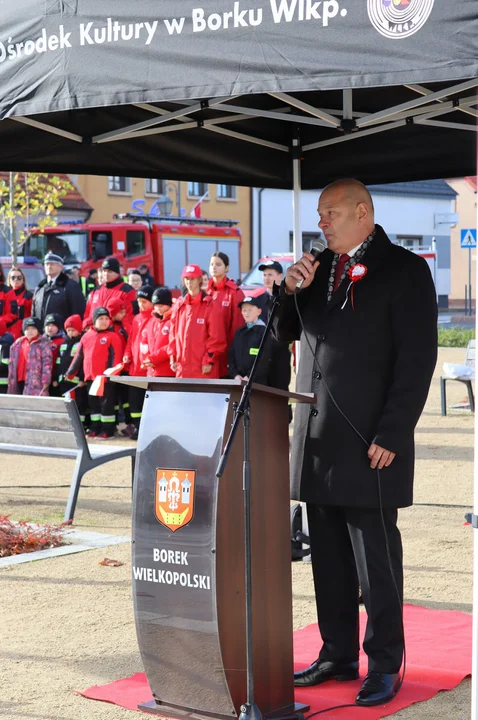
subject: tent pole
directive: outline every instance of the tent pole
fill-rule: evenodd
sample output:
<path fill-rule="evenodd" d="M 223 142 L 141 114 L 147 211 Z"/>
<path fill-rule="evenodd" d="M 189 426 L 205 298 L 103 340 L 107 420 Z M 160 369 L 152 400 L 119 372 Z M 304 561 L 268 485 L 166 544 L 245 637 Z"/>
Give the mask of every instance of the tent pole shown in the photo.
<path fill-rule="evenodd" d="M 293 239 L 294 261 L 298 260 L 302 255 L 303 251 L 301 226 L 300 207 L 301 182 L 300 151 L 301 151 L 299 138 L 294 138 L 293 143 L 293 158 L 292 162 L 293 168 Z M 302 532 L 308 536 L 309 532 L 306 504 L 301 502 L 302 508 Z M 295 342 L 295 351 L 296 355 L 295 359 L 296 367 L 298 370 L 300 357 L 300 342 Z M 310 556 L 303 556 L 303 562 L 310 562 Z M 305 550 L 309 549 L 307 545 L 303 544 L 301 549 Z"/>
<path fill-rule="evenodd" d="M 472 683 L 471 716 L 472 720 L 478 720 L 478 521 L 478 460 L 477 456 L 478 430 L 478 418 L 475 411 L 474 424 L 474 446 L 475 450 L 474 465 L 474 504 L 472 520 L 473 544 L 473 608 L 472 631 Z M 475 306 L 475 337 L 477 337 L 478 326 L 476 310 Z M 475 287 L 478 287 L 478 262 L 476 262 L 476 272 Z M 470 313 L 472 313 L 471 298 L 469 299 Z"/>
<path fill-rule="evenodd" d="M 293 242 L 294 260 L 297 261 L 302 255 L 302 239 L 301 230 L 300 207 L 301 179 L 299 138 L 293 139 L 293 158 L 292 162 L 293 168 Z"/>

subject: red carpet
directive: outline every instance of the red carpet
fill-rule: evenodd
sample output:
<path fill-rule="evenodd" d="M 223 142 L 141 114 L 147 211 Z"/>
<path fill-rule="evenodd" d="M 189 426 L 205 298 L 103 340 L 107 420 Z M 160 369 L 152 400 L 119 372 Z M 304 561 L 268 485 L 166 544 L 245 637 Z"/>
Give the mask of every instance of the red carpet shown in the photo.
<path fill-rule="evenodd" d="M 376 708 L 349 708 L 329 712 L 319 716 L 332 720 L 374 720 L 390 715 L 417 702 L 428 700 L 441 690 L 449 690 L 457 686 L 466 676 L 471 674 L 471 656 L 472 616 L 461 612 L 431 610 L 406 604 L 404 612 L 407 652 L 407 666 L 405 682 L 397 697 L 387 705 Z M 131 710 L 137 710 L 137 704 L 151 699 L 151 693 L 144 673 L 137 673 L 133 676 L 102 686 L 95 686 L 78 693 L 85 697 L 112 703 Z M 360 681 L 345 683 L 330 682 L 318 687 L 296 691 L 296 701 L 310 704 L 311 708 L 307 714 L 330 707 L 353 702 L 361 683 Z M 296 671 L 305 668 L 316 658 L 320 642 L 317 626 L 312 625 L 294 632 L 294 657 Z M 361 654 L 361 681 L 366 673 L 366 657 Z"/>

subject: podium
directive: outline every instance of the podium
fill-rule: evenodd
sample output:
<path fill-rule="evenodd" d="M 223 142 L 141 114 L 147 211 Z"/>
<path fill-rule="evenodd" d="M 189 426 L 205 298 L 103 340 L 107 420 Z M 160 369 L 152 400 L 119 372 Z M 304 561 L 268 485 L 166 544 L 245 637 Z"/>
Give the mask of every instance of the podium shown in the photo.
<path fill-rule="evenodd" d="M 215 473 L 233 418 L 233 405 L 241 399 L 242 381 L 117 377 L 113 380 L 147 389 L 137 448 L 133 504 L 133 588 L 135 620 L 139 647 L 153 699 L 138 706 L 144 711 L 174 718 L 192 717 L 237 718 L 246 696 L 245 584 L 242 462 L 243 450 L 242 433 L 235 439 L 224 474 L 219 481 Z M 251 516 L 254 689 L 256 701 L 264 716 L 280 718 L 309 708 L 294 703 L 293 670 L 288 411 L 288 401 L 311 403 L 314 395 L 294 394 L 255 384 L 251 396 L 250 452 L 252 473 Z"/>

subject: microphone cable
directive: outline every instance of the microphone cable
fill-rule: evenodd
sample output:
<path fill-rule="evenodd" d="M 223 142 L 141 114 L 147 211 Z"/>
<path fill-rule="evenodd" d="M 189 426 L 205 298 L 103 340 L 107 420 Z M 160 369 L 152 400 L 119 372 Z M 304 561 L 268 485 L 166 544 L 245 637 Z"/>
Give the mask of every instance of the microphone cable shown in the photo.
<path fill-rule="evenodd" d="M 403 638 L 403 665 L 402 674 L 396 690 L 395 695 L 399 692 L 404 682 L 406 670 L 406 651 L 404 627 L 403 612 L 403 606 L 398 585 L 393 570 L 393 565 L 383 511 L 381 483 L 380 471 L 377 464 L 376 470 L 379 506 L 389 568 L 393 583 L 395 589 L 400 610 L 402 638 Z M 328 395 L 336 409 L 368 449 L 370 445 L 353 423 L 342 410 L 335 399 L 332 392 L 329 387 L 317 357 L 317 353 L 313 349 L 305 331 L 303 320 L 298 304 L 297 297 L 297 291 L 293 293 L 295 306 L 302 332 L 312 355 L 314 365 L 321 374 L 321 379 L 326 389 Z M 350 704 L 337 706 L 318 711 L 306 716 L 305 720 L 309 720 L 311 718 L 324 713 L 348 707 L 370 707 L 368 706 L 361 706 L 354 703 Z"/>

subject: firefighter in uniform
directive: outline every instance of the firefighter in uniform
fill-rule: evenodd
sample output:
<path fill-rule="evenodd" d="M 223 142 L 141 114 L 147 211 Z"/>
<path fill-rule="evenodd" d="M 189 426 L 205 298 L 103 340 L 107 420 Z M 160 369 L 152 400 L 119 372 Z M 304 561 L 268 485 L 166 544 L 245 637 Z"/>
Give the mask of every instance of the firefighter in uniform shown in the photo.
<path fill-rule="evenodd" d="M 97 307 L 93 313 L 93 325 L 81 338 L 78 350 L 66 374 L 66 379 L 70 381 L 77 376 L 82 367 L 89 393 L 93 380 L 107 369 L 121 363 L 121 342 L 111 326 L 111 320 L 108 309 L 104 307 Z M 103 396 L 89 395 L 89 404 L 91 411 L 91 427 L 88 432 L 89 437 L 94 437 L 99 440 L 105 440 L 114 436 L 116 424 L 115 411 L 115 399 L 114 384 L 107 380 L 105 384 Z"/>
<path fill-rule="evenodd" d="M 10 304 L 10 309 L 11 319 L 8 323 L 8 329 L 13 335 L 15 339 L 19 338 L 22 334 L 22 325 L 23 319 L 30 317 L 32 308 L 33 293 L 26 289 L 26 281 L 23 271 L 17 268 L 12 267 L 8 275 L 7 284 L 10 288 L 7 298 Z"/>
<path fill-rule="evenodd" d="M 84 326 L 90 325 L 95 309 L 99 307 L 105 307 L 113 298 L 118 297 L 124 300 L 127 313 L 127 317 L 130 316 L 132 322 L 133 312 L 133 303 L 136 299 L 136 294 L 133 288 L 124 281 L 120 274 L 120 264 L 116 257 L 109 257 L 104 260 L 102 264 L 103 275 L 105 280 L 103 284 L 90 295 L 84 317 Z"/>
<path fill-rule="evenodd" d="M 187 265 L 184 269 L 181 277 L 188 293 L 178 300 L 173 311 L 171 321 L 170 338 L 168 349 L 172 369 L 175 373 L 176 377 L 216 379 L 220 378 L 220 358 L 227 350 L 227 338 L 223 320 L 219 312 L 215 308 L 212 298 L 201 290 L 202 280 L 202 272 L 200 267 L 196 265 Z"/>
<path fill-rule="evenodd" d="M 153 308 L 151 300 L 153 293 L 153 288 L 149 285 L 145 285 L 138 290 L 136 294 L 139 308 L 139 313 L 134 318 L 122 362 L 129 367 L 128 371 L 130 376 L 146 376 L 147 369 L 142 362 L 147 353 L 147 326 L 151 319 Z M 137 440 L 145 393 L 144 389 L 129 386 L 129 400 L 131 419 L 135 428 L 129 437 Z"/>
<path fill-rule="evenodd" d="M 229 266 L 229 258 L 224 252 L 216 252 L 211 256 L 209 270 L 211 277 L 208 282 L 207 294 L 211 296 L 215 308 L 223 319 L 227 342 L 228 349 L 234 338 L 237 329 L 244 325 L 244 320 L 239 306 L 245 295 L 235 282 L 227 277 Z M 219 377 L 228 377 L 228 356 L 227 351 L 218 358 L 219 368 Z"/>

